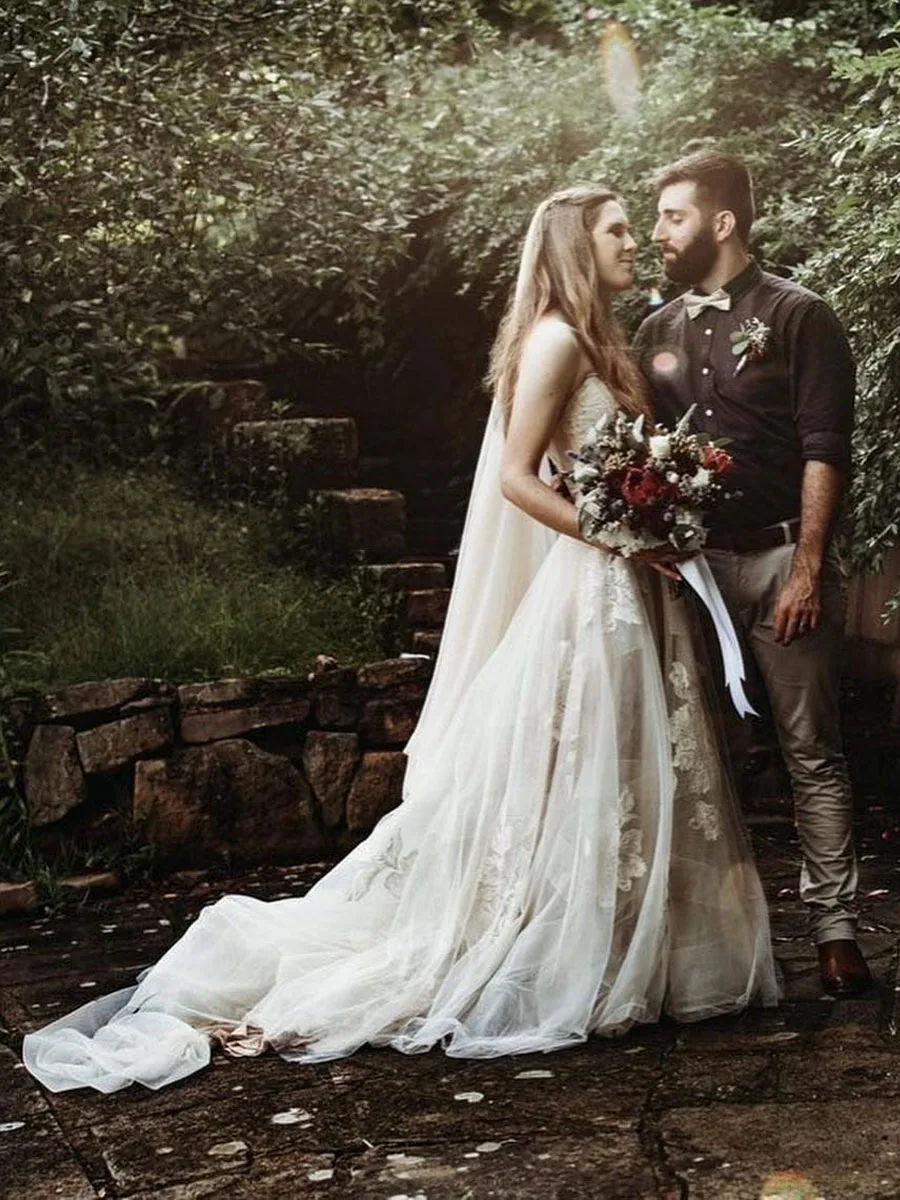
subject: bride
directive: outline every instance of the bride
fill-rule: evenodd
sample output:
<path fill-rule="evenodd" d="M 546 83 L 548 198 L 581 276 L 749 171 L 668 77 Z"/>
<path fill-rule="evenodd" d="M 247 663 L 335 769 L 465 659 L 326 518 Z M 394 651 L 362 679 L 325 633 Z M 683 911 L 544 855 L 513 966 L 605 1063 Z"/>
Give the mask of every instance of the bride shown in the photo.
<path fill-rule="evenodd" d="M 651 553 L 628 560 L 580 538 L 574 506 L 545 482 L 539 466 L 547 454 L 560 467 L 594 422 L 617 406 L 633 414 L 645 409 L 640 383 L 611 309 L 612 296 L 632 284 L 634 241 L 617 195 L 599 184 L 560 191 L 538 206 L 526 239 L 516 288 L 494 348 L 490 376 L 496 394 L 474 482 L 444 640 L 423 714 L 409 746 L 404 802 L 304 897 L 268 902 L 230 894 L 209 907 L 136 986 L 95 1001 L 24 1039 L 26 1068 L 54 1092 L 87 1085 L 108 1093 L 135 1081 L 157 1089 L 207 1065 L 213 1043 L 238 1056 L 273 1049 L 291 1061 L 314 1062 L 347 1055 L 367 1043 L 415 1054 L 440 1043 L 451 1056 L 480 1057 L 551 1050 L 655 1020 L 665 1011 L 680 1021 L 692 1021 L 778 999 L 764 899 L 702 688 L 689 610 L 659 575 L 672 568 Z"/>

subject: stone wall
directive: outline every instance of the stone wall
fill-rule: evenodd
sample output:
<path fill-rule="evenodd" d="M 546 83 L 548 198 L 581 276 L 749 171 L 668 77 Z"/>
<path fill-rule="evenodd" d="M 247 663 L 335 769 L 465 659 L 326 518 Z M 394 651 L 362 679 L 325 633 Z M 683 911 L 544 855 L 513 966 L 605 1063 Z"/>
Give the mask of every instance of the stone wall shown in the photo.
<path fill-rule="evenodd" d="M 72 844 L 83 850 L 153 844 L 160 869 L 167 871 L 334 859 L 352 849 L 401 799 L 406 760 L 402 749 L 416 724 L 434 665 L 429 657 L 409 656 L 345 669 L 323 656 L 312 676 L 217 680 L 177 687 L 154 679 L 124 679 L 80 684 L 52 694 L 14 700 L 7 710 L 21 751 L 20 782 L 29 809 L 34 843 L 51 858 Z M 843 703 L 844 735 L 858 808 L 885 805 L 895 812 L 900 781 L 900 728 L 890 720 L 894 686 L 848 683 Z M 774 782 L 764 771 L 760 776 L 741 775 L 743 800 L 748 812 L 787 806 L 786 778 Z"/>
<path fill-rule="evenodd" d="M 35 834 L 49 848 L 68 839 L 83 846 L 108 841 L 128 828 L 156 847 L 160 864 L 166 869 L 324 859 L 346 852 L 400 801 L 406 760 L 402 750 L 416 723 L 434 664 L 426 657 L 408 656 L 351 669 L 322 656 L 311 676 L 220 680 L 177 686 L 153 679 L 126 679 L 80 684 L 49 695 L 16 700 L 12 706 L 13 723 L 24 752 L 21 781 Z"/>

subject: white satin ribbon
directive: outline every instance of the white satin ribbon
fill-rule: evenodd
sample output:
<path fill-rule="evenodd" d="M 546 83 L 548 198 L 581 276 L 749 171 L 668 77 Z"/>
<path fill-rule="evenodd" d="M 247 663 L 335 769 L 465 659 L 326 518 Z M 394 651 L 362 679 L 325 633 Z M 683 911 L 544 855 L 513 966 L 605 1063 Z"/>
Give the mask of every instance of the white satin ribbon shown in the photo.
<path fill-rule="evenodd" d="M 759 715 L 750 703 L 744 691 L 743 682 L 746 676 L 740 645 L 731 618 L 707 561 L 702 554 L 678 564 L 677 569 L 705 605 L 713 621 L 718 639 L 724 667 L 725 679 L 734 706 L 739 716 Z"/>

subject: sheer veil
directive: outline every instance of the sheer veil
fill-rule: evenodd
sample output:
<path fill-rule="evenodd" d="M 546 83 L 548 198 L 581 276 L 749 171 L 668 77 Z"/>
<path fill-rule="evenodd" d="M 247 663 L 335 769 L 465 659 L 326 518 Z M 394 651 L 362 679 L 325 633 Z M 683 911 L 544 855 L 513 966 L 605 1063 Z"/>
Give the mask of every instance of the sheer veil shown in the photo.
<path fill-rule="evenodd" d="M 469 502 L 452 594 L 433 678 L 418 725 L 405 750 L 409 760 L 405 790 L 413 787 L 418 767 L 431 758 L 464 693 L 503 638 L 510 621 L 558 535 L 511 504 L 502 496 L 500 474 L 504 437 L 501 405 L 495 398 L 483 439 Z"/>
<path fill-rule="evenodd" d="M 418 768 L 433 754 L 463 695 L 501 641 L 514 614 L 558 536 L 504 499 L 501 490 L 501 462 L 505 438 L 502 403 L 495 395 L 480 450 L 461 541 L 453 589 L 433 678 L 420 719 L 405 751 L 409 761 L 405 787 L 407 793 L 414 784 Z M 514 307 L 521 303 L 535 270 L 540 243 L 541 217 L 548 204 L 545 200 L 534 215 L 524 242 L 513 300 Z M 550 479 L 545 460 L 541 478 Z"/>

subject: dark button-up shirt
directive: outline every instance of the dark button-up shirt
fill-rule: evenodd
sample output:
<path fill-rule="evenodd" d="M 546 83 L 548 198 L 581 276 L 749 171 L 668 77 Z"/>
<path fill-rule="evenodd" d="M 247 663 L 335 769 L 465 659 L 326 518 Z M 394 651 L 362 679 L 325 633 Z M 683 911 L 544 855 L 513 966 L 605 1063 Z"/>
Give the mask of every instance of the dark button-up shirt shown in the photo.
<path fill-rule="evenodd" d="M 650 387 L 657 420 L 670 427 L 694 403 L 694 428 L 731 441 L 727 448 L 735 462 L 728 480 L 729 490 L 742 493 L 712 514 L 710 527 L 724 532 L 761 528 L 800 515 L 803 466 L 808 459 L 830 463 L 848 473 L 855 389 L 855 367 L 845 335 L 835 315 L 820 297 L 795 283 L 764 272 L 753 262 L 724 288 L 733 298 L 730 311 L 707 308 L 691 320 L 680 296 L 646 319 L 638 330 L 633 349 Z M 759 358 L 748 360 L 739 371 L 730 335 L 754 316 L 769 329 L 765 348 Z"/>

